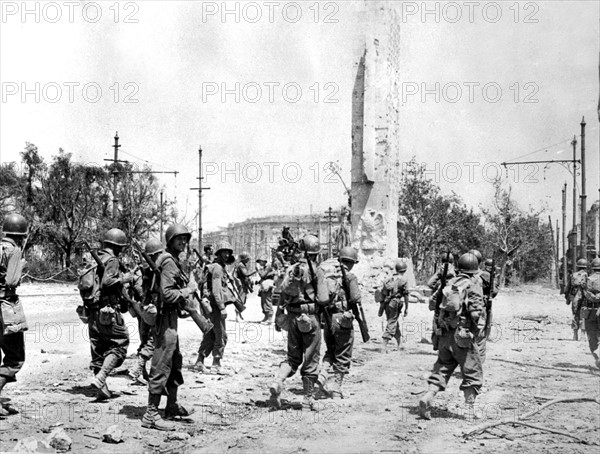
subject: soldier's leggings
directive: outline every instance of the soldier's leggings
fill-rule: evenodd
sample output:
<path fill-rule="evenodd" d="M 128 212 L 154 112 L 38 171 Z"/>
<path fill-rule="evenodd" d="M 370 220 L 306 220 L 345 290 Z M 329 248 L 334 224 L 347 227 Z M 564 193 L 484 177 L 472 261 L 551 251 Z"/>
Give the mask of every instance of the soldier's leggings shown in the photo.
<path fill-rule="evenodd" d="M 213 329 L 204 335 L 198 351 L 199 355 L 205 358 L 212 354 L 214 359 L 219 359 L 223 358 L 225 348 L 228 339 L 226 331 L 226 320 L 222 316 L 220 311 L 213 306 L 213 309 L 209 317 L 214 326 Z"/>
<path fill-rule="evenodd" d="M 269 317 L 273 315 L 273 306 L 272 302 L 273 296 L 273 290 L 271 289 L 267 291 L 261 291 L 261 308 L 264 315 Z"/>
<path fill-rule="evenodd" d="M 401 332 L 398 320 L 403 306 L 403 302 L 397 299 L 392 299 L 386 306 L 385 310 L 386 318 L 387 319 L 385 332 L 382 336 L 383 339 L 389 340 L 394 337 L 399 343 L 401 338 Z"/>
<path fill-rule="evenodd" d="M 582 298 L 577 294 L 573 299 L 572 297 L 571 305 L 573 317 L 571 324 L 572 330 L 577 330 L 581 328 L 581 316 Z"/>
<path fill-rule="evenodd" d="M 111 354 L 117 357 L 118 361 L 115 367 L 119 367 L 123 362 L 126 356 L 129 343 L 129 333 L 127 328 L 124 323 L 122 315 L 117 309 L 114 313 L 112 323 L 106 325 L 100 323 L 100 310 L 91 310 L 88 317 L 88 324 L 91 354 L 91 359 L 90 368 L 93 370 L 101 370 L 105 357 Z"/>
<path fill-rule="evenodd" d="M 352 353 L 354 338 L 354 327 L 347 328 L 341 327 L 336 316 L 332 317 L 333 332 L 327 327 L 323 330 L 323 334 L 326 345 L 326 352 L 323 361 L 323 367 L 331 367 L 335 373 L 348 374 L 351 365 Z"/>
<path fill-rule="evenodd" d="M 483 373 L 481 359 L 479 352 L 479 346 L 477 342 L 472 342 L 469 348 L 462 348 L 457 345 L 454 339 L 454 334 L 455 330 L 448 331 L 444 330 L 442 335 L 439 339 L 439 345 L 438 358 L 434 366 L 432 374 L 427 381 L 443 390 L 445 390 L 449 380 L 456 367 L 460 367 L 463 380 L 460 386 L 461 391 L 467 388 L 473 388 L 477 393 L 483 384 Z"/>
<path fill-rule="evenodd" d="M 16 375 L 22 367 L 25 361 L 25 354 L 24 333 L 22 332 L 7 335 L 3 335 L 3 327 L 0 322 L 0 376 L 4 377 L 8 383 L 16 381 Z"/>
<path fill-rule="evenodd" d="M 302 364 L 300 375 L 316 379 L 318 375 L 318 371 L 320 356 L 321 334 L 320 323 L 315 314 L 307 315 L 310 321 L 310 332 L 302 332 L 298 325 L 298 319 L 301 315 L 293 314 L 288 314 L 289 321 L 288 340 L 288 349 L 287 361 L 292 369 L 290 376 L 294 374 Z"/>
<path fill-rule="evenodd" d="M 595 307 L 593 308 L 583 307 L 582 316 L 584 319 L 584 324 L 590 350 L 596 361 L 600 358 L 600 317 L 597 311 L 600 311 L 600 308 Z"/>
<path fill-rule="evenodd" d="M 141 317 L 138 317 L 138 326 L 140 338 L 140 344 L 137 351 L 137 355 L 147 360 L 151 359 L 153 354 L 154 348 L 154 344 L 153 327 L 147 324 L 143 321 Z"/>
<path fill-rule="evenodd" d="M 167 388 L 184 384 L 182 373 L 182 369 L 183 359 L 179 347 L 177 328 L 177 311 L 173 310 L 162 314 L 157 320 L 154 335 L 154 348 L 148 382 L 149 394 L 164 394 Z"/>

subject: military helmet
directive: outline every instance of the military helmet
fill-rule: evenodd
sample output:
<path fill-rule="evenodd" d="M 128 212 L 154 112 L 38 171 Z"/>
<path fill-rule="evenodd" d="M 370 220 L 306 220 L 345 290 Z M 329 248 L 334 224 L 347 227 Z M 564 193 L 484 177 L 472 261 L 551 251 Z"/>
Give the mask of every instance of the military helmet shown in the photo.
<path fill-rule="evenodd" d="M 397 259 L 395 263 L 395 268 L 397 272 L 401 273 L 406 271 L 408 267 L 407 268 L 407 264 L 404 260 L 400 259 Z"/>
<path fill-rule="evenodd" d="M 354 263 L 358 263 L 358 254 L 356 249 L 352 247 L 348 246 L 347 246 L 343 248 L 342 248 L 339 253 L 339 259 L 341 260 L 345 260 L 350 261 Z"/>
<path fill-rule="evenodd" d="M 4 218 L 3 226 L 2 230 L 5 235 L 16 235 L 23 236 L 27 235 L 28 231 L 28 224 L 26 219 L 22 215 L 14 213 L 9 215 Z"/>
<path fill-rule="evenodd" d="M 188 242 L 191 238 L 191 234 L 187 228 L 187 227 L 181 224 L 174 224 L 169 226 L 165 234 L 165 239 L 168 245 L 175 237 L 180 236 L 186 236 Z"/>
<path fill-rule="evenodd" d="M 268 262 L 268 260 L 266 256 L 264 255 L 259 256 L 256 260 L 256 262 L 266 262 L 264 263 Z"/>
<path fill-rule="evenodd" d="M 576 267 L 579 269 L 584 269 L 588 267 L 588 262 L 586 259 L 582 258 L 579 258 L 576 263 Z"/>
<path fill-rule="evenodd" d="M 477 272 L 479 266 L 479 262 L 476 255 L 472 253 L 468 252 L 459 257 L 458 262 L 458 268 L 461 272 L 469 274 L 473 274 Z"/>
<path fill-rule="evenodd" d="M 479 265 L 483 259 L 481 252 L 475 249 L 472 249 L 467 252 L 467 253 L 474 254 L 477 259 Z"/>
<path fill-rule="evenodd" d="M 245 263 L 250 260 L 250 255 L 249 253 L 244 251 L 239 254 L 239 259 L 240 261 Z"/>
<path fill-rule="evenodd" d="M 164 250 L 164 247 L 160 240 L 156 239 L 157 238 L 152 238 L 145 243 L 144 249 L 146 254 L 151 255 L 155 254 Z"/>
<path fill-rule="evenodd" d="M 208 250 L 213 248 L 213 245 L 211 244 L 206 244 L 203 248 L 204 252 L 207 252 Z"/>
<path fill-rule="evenodd" d="M 319 240 L 316 236 L 308 234 L 304 236 L 300 242 L 300 249 L 310 254 L 318 254 L 321 250 Z"/>
<path fill-rule="evenodd" d="M 217 245 L 215 254 L 218 255 L 222 251 L 228 251 L 233 254 L 233 250 L 229 242 L 225 241 L 222 241 Z"/>
<path fill-rule="evenodd" d="M 441 257 L 441 259 L 442 263 L 446 263 L 448 260 L 448 263 L 453 263 L 454 259 L 453 254 L 451 253 L 443 253 Z"/>
<path fill-rule="evenodd" d="M 484 266 L 489 267 L 491 267 L 493 264 L 493 260 L 491 259 L 486 259 L 484 263 Z"/>
<path fill-rule="evenodd" d="M 123 247 L 127 245 L 127 238 L 125 233 L 121 229 L 113 228 L 104 233 L 103 242 L 111 244 L 116 246 Z"/>
<path fill-rule="evenodd" d="M 596 270 L 600 269 L 600 258 L 595 258 L 594 260 L 593 258 L 591 265 L 592 269 Z"/>

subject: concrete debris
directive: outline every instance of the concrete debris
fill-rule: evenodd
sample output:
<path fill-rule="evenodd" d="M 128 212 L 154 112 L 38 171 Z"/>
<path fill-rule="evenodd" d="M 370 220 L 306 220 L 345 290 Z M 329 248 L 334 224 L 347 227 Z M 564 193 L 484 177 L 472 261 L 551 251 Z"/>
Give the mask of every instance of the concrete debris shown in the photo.
<path fill-rule="evenodd" d="M 62 427 L 57 427 L 48 435 L 47 440 L 48 444 L 57 450 L 61 452 L 69 451 L 71 449 L 72 441 L 69 436 Z"/>
<path fill-rule="evenodd" d="M 14 447 L 12 451 L 19 453 L 56 453 L 56 450 L 44 441 L 40 441 L 33 437 L 28 437 L 18 441 Z"/>
<path fill-rule="evenodd" d="M 102 436 L 102 441 L 108 443 L 119 443 L 123 441 L 123 433 L 122 429 L 120 429 L 118 425 L 112 425 L 106 429 Z"/>

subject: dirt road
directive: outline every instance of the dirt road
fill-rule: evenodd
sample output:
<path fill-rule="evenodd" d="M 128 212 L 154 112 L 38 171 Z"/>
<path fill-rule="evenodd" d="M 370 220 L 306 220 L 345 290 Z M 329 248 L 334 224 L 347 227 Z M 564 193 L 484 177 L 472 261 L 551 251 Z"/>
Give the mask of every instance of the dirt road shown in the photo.
<path fill-rule="evenodd" d="M 44 440 L 51 428 L 60 425 L 73 440 L 72 453 L 215 452 L 351 452 L 470 453 L 525 452 L 534 453 L 594 453 L 599 447 L 582 444 L 571 438 L 524 427 L 502 426 L 466 441 L 462 434 L 482 424 L 517 417 L 556 397 L 600 396 L 600 371 L 595 369 L 586 341 L 571 341 L 570 309 L 556 291 L 533 286 L 502 292 L 495 301 L 495 325 L 488 347 L 488 359 L 485 365 L 485 386 L 476 406 L 477 421 L 466 417 L 457 375 L 452 379 L 448 390 L 436 397 L 432 421 L 419 420 L 416 406 L 420 393 L 427 389 L 425 380 L 436 358 L 431 346 L 420 341 L 429 337 L 431 315 L 425 304 L 411 304 L 404 324 L 405 350 L 381 353 L 381 323 L 371 298 L 364 305 L 373 340 L 364 345 L 357 330 L 352 370 L 344 385 L 346 398 L 340 401 L 319 400 L 319 412 L 301 411 L 302 388 L 299 376 L 288 380 L 283 396 L 290 404 L 277 412 L 267 407 L 268 385 L 285 354 L 285 336 L 272 328 L 252 321 L 261 320 L 258 297 L 251 295 L 243 324 L 234 322 L 230 313 L 227 349 L 224 364 L 229 375 L 200 375 L 187 368 L 194 363 L 201 336 L 191 320 L 180 320 L 180 340 L 186 366 L 180 396 L 184 406 L 196 409 L 192 422 L 178 424 L 190 439 L 169 441 L 168 434 L 142 428 L 140 422 L 148 398 L 144 387 L 131 386 L 125 372 L 133 359 L 128 359 L 117 374 L 109 378 L 109 387 L 123 394 L 107 403 L 95 403 L 91 380 L 86 326 L 79 321 L 74 310 L 79 300 L 73 286 L 27 284 L 20 287 L 30 328 L 26 336 L 27 360 L 15 383 L 7 386 L 4 393 L 22 413 L 0 422 L 0 451 L 10 451 L 18 440 L 30 435 Z M 567 403 L 550 406 L 529 420 L 533 423 L 568 433 L 593 443 L 600 443 L 600 405 L 593 403 Z M 96 438 L 113 423 L 124 429 L 125 441 L 117 445 L 106 444 Z M 129 353 L 133 358 L 139 341 L 135 322 L 126 314 L 132 336 Z"/>

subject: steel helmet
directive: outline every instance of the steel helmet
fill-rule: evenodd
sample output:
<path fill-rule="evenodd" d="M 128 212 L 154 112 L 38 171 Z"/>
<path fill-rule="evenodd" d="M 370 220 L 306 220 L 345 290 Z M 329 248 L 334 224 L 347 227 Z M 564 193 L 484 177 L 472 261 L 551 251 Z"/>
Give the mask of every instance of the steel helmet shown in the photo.
<path fill-rule="evenodd" d="M 481 252 L 475 249 L 472 249 L 467 252 L 476 256 L 478 264 L 480 264 L 483 259 Z"/>
<path fill-rule="evenodd" d="M 306 252 L 310 254 L 318 254 L 321 250 L 319 240 L 316 236 L 312 235 L 307 235 L 302 238 L 299 245 L 301 250 Z"/>
<path fill-rule="evenodd" d="M 171 242 L 174 237 L 178 236 L 186 236 L 188 241 L 191 239 L 191 234 L 187 228 L 187 227 L 181 224 L 174 224 L 169 226 L 165 234 L 165 237 L 167 244 Z"/>
<path fill-rule="evenodd" d="M 203 249 L 205 253 L 206 252 L 214 247 L 213 246 L 212 244 L 211 244 L 206 244 Z"/>
<path fill-rule="evenodd" d="M 239 256 L 239 260 L 244 263 L 245 263 L 250 260 L 250 256 L 249 253 L 244 251 L 245 252 L 240 253 Z"/>
<path fill-rule="evenodd" d="M 578 259 L 576 263 L 576 267 L 579 268 L 584 269 L 588 267 L 588 261 L 585 259 L 581 258 L 579 259 Z"/>
<path fill-rule="evenodd" d="M 493 263 L 493 260 L 491 259 L 486 259 L 484 263 L 484 266 L 487 267 L 491 267 Z"/>
<path fill-rule="evenodd" d="M 339 253 L 339 259 L 341 260 L 345 260 L 350 261 L 354 263 L 358 263 L 358 254 L 356 249 L 352 247 L 348 246 L 347 246 L 343 248 L 342 248 Z"/>
<path fill-rule="evenodd" d="M 458 268 L 461 272 L 469 274 L 475 274 L 478 270 L 479 262 L 476 255 L 472 253 L 468 252 L 462 255 L 461 255 L 458 261 Z"/>
<path fill-rule="evenodd" d="M 14 213 L 9 215 L 4 218 L 3 226 L 2 230 L 5 235 L 16 235 L 23 236 L 27 235 L 28 231 L 28 224 L 26 220 L 22 215 Z"/>
<path fill-rule="evenodd" d="M 407 264 L 404 260 L 400 259 L 397 259 L 395 264 L 395 268 L 397 272 L 402 273 L 406 271 L 408 267 L 407 268 Z"/>
<path fill-rule="evenodd" d="M 113 228 L 104 233 L 103 242 L 111 244 L 116 246 L 123 247 L 127 245 L 127 238 L 125 233 L 121 230 L 117 228 Z"/>
<path fill-rule="evenodd" d="M 225 241 L 220 241 L 222 242 L 218 243 L 215 254 L 218 255 L 222 251 L 228 251 L 233 254 L 233 250 L 229 242 Z"/>
<path fill-rule="evenodd" d="M 145 243 L 144 249 L 146 254 L 151 255 L 155 254 L 156 253 L 164 251 L 164 247 L 160 240 L 156 239 L 157 238 L 152 238 Z"/>
<path fill-rule="evenodd" d="M 262 255 L 260 256 L 256 259 L 256 262 L 266 262 L 264 263 L 268 262 L 268 258 L 267 260 L 266 256 Z"/>
<path fill-rule="evenodd" d="M 593 259 L 591 264 L 592 268 L 592 269 L 596 270 L 600 269 L 600 258 L 597 258 Z"/>

